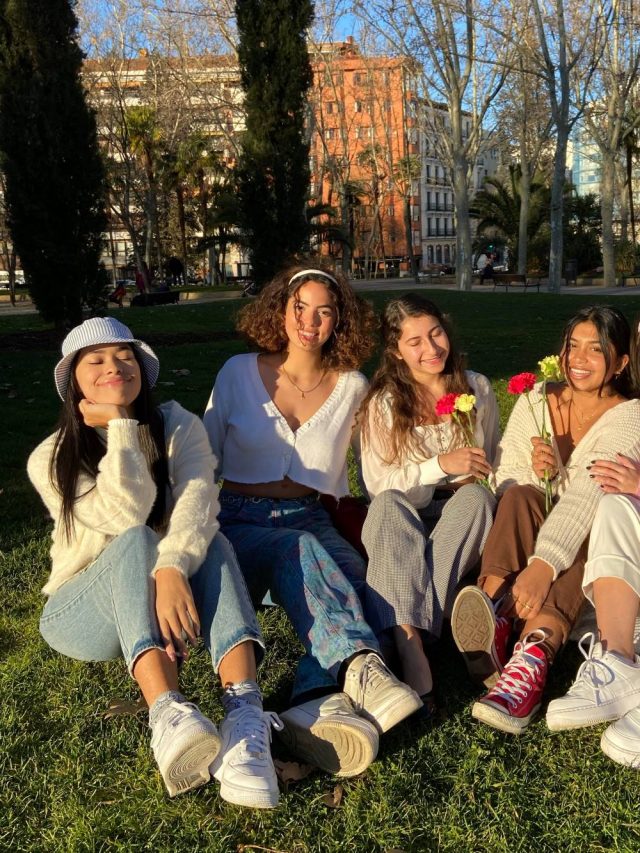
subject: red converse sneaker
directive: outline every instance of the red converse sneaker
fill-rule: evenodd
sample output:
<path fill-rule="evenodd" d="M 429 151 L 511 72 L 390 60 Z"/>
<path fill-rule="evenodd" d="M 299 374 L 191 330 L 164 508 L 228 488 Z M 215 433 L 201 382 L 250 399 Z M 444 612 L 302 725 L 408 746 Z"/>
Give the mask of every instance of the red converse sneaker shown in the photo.
<path fill-rule="evenodd" d="M 469 673 L 474 681 L 482 682 L 486 687 L 494 687 L 508 659 L 507 648 L 512 628 L 512 620 L 504 617 L 497 617 L 495 612 L 497 605 L 479 587 L 469 586 L 462 589 L 456 598 L 452 610 L 451 623 L 452 633 L 457 647 L 463 655 Z"/>
<path fill-rule="evenodd" d="M 545 638 L 545 633 L 540 630 L 535 630 L 525 636 L 520 642 L 516 643 L 513 654 L 495 685 L 487 694 L 474 704 L 471 714 L 474 718 L 502 731 L 514 734 L 521 734 L 540 708 L 542 695 L 546 680 L 548 665 L 546 655 L 540 644 Z"/>

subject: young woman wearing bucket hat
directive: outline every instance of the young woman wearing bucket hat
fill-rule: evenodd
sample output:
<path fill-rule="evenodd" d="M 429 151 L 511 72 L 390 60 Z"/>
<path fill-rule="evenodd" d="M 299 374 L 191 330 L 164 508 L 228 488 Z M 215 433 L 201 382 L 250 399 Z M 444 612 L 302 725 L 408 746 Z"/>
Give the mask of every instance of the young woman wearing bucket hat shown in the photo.
<path fill-rule="evenodd" d="M 88 319 L 66 336 L 54 377 L 63 405 L 58 429 L 35 449 L 28 462 L 28 474 L 54 520 L 51 573 L 43 591 L 48 597 L 40 622 L 41 633 L 51 648 L 79 660 L 106 660 L 122 656 L 149 706 L 152 750 L 171 797 L 207 782 L 212 774 L 220 781 L 222 798 L 241 805 L 272 808 L 278 801 L 278 787 L 270 752 L 270 725 L 279 726 L 276 716 L 262 711 L 262 698 L 256 682 L 256 660 L 262 656 L 263 640 L 232 549 L 217 527 L 218 501 L 213 475 L 215 462 L 201 421 L 174 401 L 155 406 L 149 393 L 160 372 L 155 352 L 119 321 L 109 317 Z M 223 704 L 226 713 L 219 735 L 214 724 L 179 692 L 177 661 L 201 635 L 224 687 Z"/>

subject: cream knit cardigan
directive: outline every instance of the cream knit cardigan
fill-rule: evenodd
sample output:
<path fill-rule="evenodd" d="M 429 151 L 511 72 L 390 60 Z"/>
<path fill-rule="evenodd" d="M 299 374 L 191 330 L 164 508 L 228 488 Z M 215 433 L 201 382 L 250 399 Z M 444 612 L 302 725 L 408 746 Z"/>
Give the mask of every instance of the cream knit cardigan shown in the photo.
<path fill-rule="evenodd" d="M 91 564 L 114 538 L 132 527 L 145 524 L 156 497 L 156 486 L 149 472 L 138 438 L 138 421 L 131 419 L 113 419 L 106 430 L 106 452 L 99 464 L 96 480 L 83 473 L 79 478 L 77 490 L 79 497 L 74 506 L 74 532 L 70 542 L 65 538 L 60 522 L 61 500 L 48 475 L 56 434 L 51 435 L 34 450 L 28 461 L 28 474 L 54 521 L 51 552 L 52 570 L 43 592 L 49 596 L 68 579 Z M 198 570 L 219 527 L 217 519 L 219 507 L 214 477 L 215 462 L 202 421 L 175 402 L 160 405 L 164 421 L 168 463 L 169 487 L 167 491 L 168 523 L 159 540 L 157 560 L 153 572 L 162 567 L 175 567 L 188 577 Z"/>
<path fill-rule="evenodd" d="M 640 460 L 640 400 L 630 400 L 613 407 L 598 419 L 578 443 L 564 466 L 561 461 L 548 410 L 545 419 L 547 428 L 552 435 L 552 443 L 558 467 L 558 475 L 553 481 L 558 500 L 538 533 L 533 558 L 542 559 L 554 569 L 554 578 L 571 566 L 582 543 L 589 533 L 602 492 L 594 480 L 589 477 L 587 466 L 595 459 L 615 460 L 615 454 L 620 453 L 635 460 Z M 495 475 L 498 493 L 515 484 L 544 487 L 533 471 L 531 460 L 532 450 L 531 437 L 540 433 L 524 394 L 517 401 L 497 450 Z M 539 426 L 544 404 L 539 383 L 530 393 L 530 400 Z"/>

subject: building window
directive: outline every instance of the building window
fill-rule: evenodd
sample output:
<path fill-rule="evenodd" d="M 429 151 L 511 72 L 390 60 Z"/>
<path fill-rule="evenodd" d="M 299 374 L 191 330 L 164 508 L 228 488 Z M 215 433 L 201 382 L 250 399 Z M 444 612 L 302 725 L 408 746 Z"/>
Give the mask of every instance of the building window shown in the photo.
<path fill-rule="evenodd" d="M 395 217 L 395 208 L 392 204 L 387 207 L 387 215 L 391 217 Z"/>
<path fill-rule="evenodd" d="M 332 114 L 336 112 L 337 112 L 336 106 L 337 106 L 335 102 L 326 102 L 325 105 L 325 110 L 326 114 Z"/>
<path fill-rule="evenodd" d="M 354 112 L 359 113 L 363 112 L 363 104 L 360 100 L 355 100 L 354 103 Z"/>
<path fill-rule="evenodd" d="M 324 132 L 324 136 L 325 140 L 331 140 L 335 138 L 335 134 L 336 132 L 335 128 L 327 128 Z"/>
<path fill-rule="evenodd" d="M 353 77 L 353 81 L 355 85 L 359 85 L 364 83 L 366 78 L 365 74 L 361 72 L 354 72 Z"/>

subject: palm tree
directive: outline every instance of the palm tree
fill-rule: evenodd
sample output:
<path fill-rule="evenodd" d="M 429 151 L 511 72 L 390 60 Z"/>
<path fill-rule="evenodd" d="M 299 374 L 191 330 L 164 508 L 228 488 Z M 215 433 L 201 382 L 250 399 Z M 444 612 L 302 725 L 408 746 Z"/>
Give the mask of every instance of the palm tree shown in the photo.
<path fill-rule="evenodd" d="M 195 132 L 189 134 L 178 143 L 174 151 L 166 152 L 161 155 L 163 174 L 163 183 L 166 189 L 175 194 L 177 208 L 182 260 L 184 271 L 188 269 L 185 198 L 191 191 L 200 189 L 198 178 L 201 171 L 211 162 L 207 149 L 207 140 L 201 133 Z"/>
<path fill-rule="evenodd" d="M 485 185 L 474 197 L 470 210 L 470 215 L 478 220 L 477 227 L 477 235 L 481 236 L 484 232 L 497 233 L 502 237 L 512 256 L 518 257 L 520 204 L 520 184 L 521 170 L 519 165 L 510 165 L 508 179 L 504 180 L 492 177 L 485 180 Z M 548 221 L 548 190 L 544 184 L 534 178 L 531 184 L 531 197 L 529 214 L 528 239 L 533 239 L 538 233 L 544 223 Z"/>
<path fill-rule="evenodd" d="M 158 235 L 158 187 L 157 170 L 163 139 L 156 112 L 152 107 L 141 105 L 129 107 L 125 115 L 126 131 L 132 152 L 139 160 L 145 174 L 147 182 L 145 205 L 146 227 L 145 261 L 148 267 L 152 267 L 152 252 L 155 239 L 158 255 L 157 260 L 158 270 L 161 266 L 160 249 Z"/>
<path fill-rule="evenodd" d="M 398 161 L 392 175 L 395 185 L 403 198 L 405 236 L 408 256 L 410 261 L 410 274 L 418 282 L 418 275 L 417 260 L 414 252 L 411 213 L 412 184 L 421 177 L 421 165 L 420 158 L 416 155 L 406 155 Z"/>

